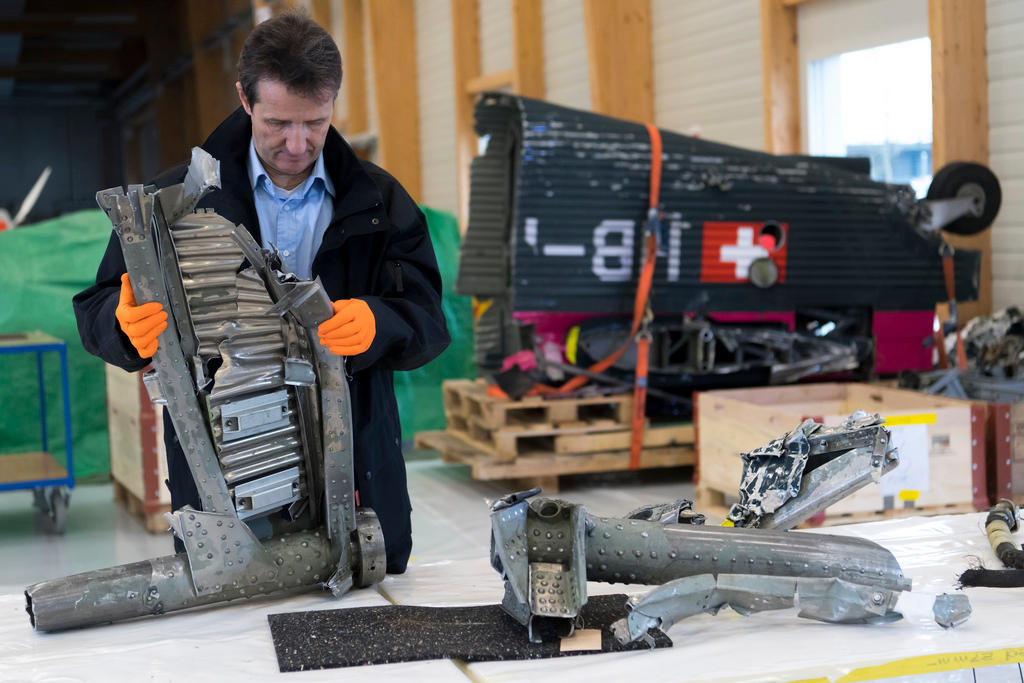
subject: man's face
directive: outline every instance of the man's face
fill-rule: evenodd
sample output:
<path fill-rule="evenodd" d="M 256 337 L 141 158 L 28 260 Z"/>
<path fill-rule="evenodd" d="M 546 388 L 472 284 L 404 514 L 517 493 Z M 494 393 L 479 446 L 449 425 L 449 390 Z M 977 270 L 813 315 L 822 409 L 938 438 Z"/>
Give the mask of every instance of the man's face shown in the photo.
<path fill-rule="evenodd" d="M 242 91 L 240 83 L 236 85 L 242 105 L 251 117 L 253 142 L 257 153 L 269 173 L 284 176 L 293 176 L 302 174 L 311 168 L 320 154 L 331 122 L 334 102 L 332 97 L 316 98 L 303 97 L 290 91 L 279 80 L 263 79 L 257 83 L 257 102 L 250 104 Z"/>

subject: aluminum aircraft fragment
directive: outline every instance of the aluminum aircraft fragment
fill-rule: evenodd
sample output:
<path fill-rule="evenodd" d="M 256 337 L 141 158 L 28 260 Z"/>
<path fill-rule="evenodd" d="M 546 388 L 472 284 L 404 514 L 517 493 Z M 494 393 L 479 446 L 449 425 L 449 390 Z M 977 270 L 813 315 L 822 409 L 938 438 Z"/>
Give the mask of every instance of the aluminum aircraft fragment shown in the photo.
<path fill-rule="evenodd" d="M 740 501 L 729 510 L 729 520 L 737 526 L 754 526 L 767 529 L 790 529 L 846 496 L 879 479 L 898 465 L 898 453 L 880 416 L 857 410 L 840 426 L 828 427 L 807 419 L 790 433 L 742 456 L 744 468 L 739 493 Z"/>
<path fill-rule="evenodd" d="M 26 588 L 27 609 L 35 629 L 51 631 L 156 614 L 240 598 L 303 590 L 326 583 L 338 596 L 353 586 L 367 586 L 382 579 L 386 566 L 381 528 L 372 509 L 355 507 L 350 404 L 343 360 L 317 343 L 316 326 L 333 314 L 331 302 L 319 281 L 304 281 L 280 272 L 280 260 L 257 245 L 244 226 L 237 226 L 216 214 L 194 208 L 204 194 L 219 185 L 219 162 L 196 147 L 184 183 L 162 189 L 137 185 L 98 192 L 97 199 L 110 218 L 118 235 L 138 303 L 158 301 L 170 315 L 145 383 L 154 402 L 165 403 L 203 503 L 203 511 L 185 507 L 167 515 L 172 532 L 184 543 L 187 552 L 42 582 Z M 267 519 L 272 532 L 260 540 L 248 526 L 254 519 Z"/>
<path fill-rule="evenodd" d="M 937 596 L 933 604 L 933 612 L 936 623 L 946 629 L 955 627 L 967 621 L 971 614 L 972 610 L 968 596 L 962 593 L 958 594 L 941 594 Z"/>
<path fill-rule="evenodd" d="M 896 466 L 897 454 L 879 417 L 858 411 L 839 427 L 829 428 L 809 421 L 759 451 L 761 458 L 750 460 L 761 476 L 751 476 L 751 493 L 737 519 L 748 527 L 706 527 L 689 500 L 640 507 L 622 518 L 602 518 L 587 513 L 582 506 L 555 499 L 534 498 L 540 489 L 510 494 L 491 505 L 491 564 L 505 582 L 504 608 L 536 640 L 535 620 L 555 621 L 564 634 L 572 633 L 586 596 L 586 581 L 661 585 L 650 593 L 631 602 L 628 614 L 615 631 L 618 638 L 632 641 L 645 636 L 648 628 L 728 605 L 744 613 L 799 604 L 801 616 L 834 622 L 874 622 L 901 618 L 894 609 L 899 593 L 912 587 L 892 553 L 866 539 L 784 531 Z M 782 475 L 772 479 L 768 471 Z"/>
<path fill-rule="evenodd" d="M 884 318 L 896 316 L 928 334 L 935 303 L 947 300 L 939 249 L 943 232 L 977 232 L 990 224 L 1001 203 L 998 183 L 989 171 L 975 164 L 950 164 L 937 174 L 926 199 L 918 200 L 910 187 L 871 180 L 869 160 L 766 154 L 662 130 L 661 227 L 651 306 L 663 315 L 730 313 L 731 320 L 752 322 L 769 314 L 791 318 L 810 308 L 866 311 L 884 329 Z M 527 319 L 544 322 L 560 344 L 575 314 L 627 315 L 633 310 L 652 163 L 650 138 L 644 125 L 515 95 L 491 92 L 480 95 L 474 109 L 474 127 L 485 148 L 471 163 L 468 228 L 460 252 L 458 292 L 476 297 L 481 304 L 475 321 L 477 361 L 485 375 L 501 371 L 503 359 L 519 351 L 517 326 Z M 881 351 L 873 357 L 881 373 L 925 365 L 914 340 L 875 334 Z M 977 297 L 981 253 L 958 248 L 953 257 L 957 297 L 965 301 Z M 837 236 L 842 235 L 845 258 L 835 259 Z"/>
<path fill-rule="evenodd" d="M 765 325 L 722 325 L 703 320 L 674 317 L 669 319 L 655 319 L 649 327 L 652 338 L 649 362 L 652 384 L 677 393 L 727 385 L 785 384 L 816 376 L 857 370 L 863 358 L 870 355 L 871 340 L 864 336 L 846 339 L 812 335 Z M 576 359 L 578 365 L 587 368 L 626 343 L 630 330 L 628 321 L 594 319 L 579 325 Z M 635 341 L 633 346 L 609 369 L 624 378 L 631 377 L 636 365 Z"/>
<path fill-rule="evenodd" d="M 502 499 L 492 513 L 492 565 L 505 581 L 504 609 L 526 627 L 530 639 L 536 642 L 536 619 L 561 622 L 561 632 L 567 635 L 573 632 L 580 607 L 586 602 L 586 581 L 661 584 L 688 577 L 721 577 L 737 574 L 789 579 L 820 579 L 822 583 L 807 582 L 798 595 L 820 596 L 814 617 L 841 622 L 844 614 L 869 613 L 894 619 L 900 616 L 892 610 L 898 592 L 911 588 L 894 557 L 882 547 L 864 539 L 752 529 L 714 527 L 591 516 L 580 506 L 553 499 L 537 499 L 530 503 L 517 493 L 518 500 Z M 584 534 L 569 541 L 570 519 Z M 546 536 L 552 520 L 557 520 L 563 531 Z M 578 560 L 582 546 L 585 561 Z"/>
<path fill-rule="evenodd" d="M 1014 403 L 1024 401 L 1024 315 L 1017 307 L 1009 307 L 989 316 L 978 316 L 969 321 L 963 328 L 962 335 L 968 367 L 913 373 L 904 373 L 901 377 L 901 386 L 921 390 L 927 393 L 955 398 Z M 955 359 L 956 330 L 946 335 L 945 344 L 950 357 Z"/>
<path fill-rule="evenodd" d="M 612 625 L 612 633 L 622 643 L 643 640 L 653 647 L 654 641 L 648 633 L 651 628 L 667 629 L 682 619 L 702 613 L 715 615 L 725 605 L 744 616 L 760 611 L 783 609 L 797 605 L 800 610 L 798 616 L 834 623 L 875 623 L 892 621 L 901 617 L 894 609 L 900 592 L 889 589 L 848 582 L 837 578 L 817 578 L 730 574 L 701 574 L 670 581 L 641 596 L 633 596 L 626 604 L 627 616 Z"/>

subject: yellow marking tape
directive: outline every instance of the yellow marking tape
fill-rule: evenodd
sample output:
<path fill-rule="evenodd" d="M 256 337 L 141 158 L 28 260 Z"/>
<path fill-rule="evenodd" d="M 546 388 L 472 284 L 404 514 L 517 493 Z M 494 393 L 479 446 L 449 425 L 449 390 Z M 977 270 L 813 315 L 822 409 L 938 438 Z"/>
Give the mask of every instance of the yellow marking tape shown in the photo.
<path fill-rule="evenodd" d="M 857 669 L 838 679 L 836 683 L 857 683 L 879 679 L 935 673 L 965 669 L 1024 662 L 1024 646 L 998 650 L 926 655 L 898 660 L 882 665 Z"/>
<path fill-rule="evenodd" d="M 570 328 L 567 334 L 565 345 L 566 346 L 565 355 L 570 364 L 576 364 L 578 342 L 580 330 L 578 325 Z"/>
<path fill-rule="evenodd" d="M 901 490 L 898 495 L 899 499 L 902 501 L 914 501 L 918 500 L 920 496 L 920 492 L 917 490 Z"/>
<path fill-rule="evenodd" d="M 724 527 L 733 527 L 735 526 L 733 522 L 731 520 L 727 519 L 722 522 L 721 526 Z"/>
<path fill-rule="evenodd" d="M 938 418 L 934 412 L 929 414 L 917 414 L 897 416 L 889 416 L 885 418 L 884 425 L 888 427 L 893 426 L 913 425 L 922 424 L 935 424 Z"/>

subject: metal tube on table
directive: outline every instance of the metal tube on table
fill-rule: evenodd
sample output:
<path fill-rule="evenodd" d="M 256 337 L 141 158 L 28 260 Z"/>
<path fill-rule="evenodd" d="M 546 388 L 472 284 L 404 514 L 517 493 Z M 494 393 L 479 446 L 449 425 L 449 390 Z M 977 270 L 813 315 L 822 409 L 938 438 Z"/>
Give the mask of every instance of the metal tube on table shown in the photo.
<path fill-rule="evenodd" d="M 337 554 L 324 532 L 302 531 L 270 540 L 262 546 L 271 559 L 273 569 L 262 568 L 243 581 L 235 580 L 216 591 L 197 593 L 187 555 L 183 553 L 42 581 L 25 589 L 27 610 L 34 628 L 41 631 L 56 631 L 166 613 L 225 601 L 307 590 L 326 582 L 337 567 Z"/>
<path fill-rule="evenodd" d="M 904 575 L 894 556 L 882 546 L 862 538 L 755 529 L 680 525 L 673 526 L 632 519 L 595 517 L 588 514 L 586 542 L 587 579 L 593 581 L 652 584 L 661 584 L 675 579 L 702 574 L 755 574 L 769 576 L 836 578 L 851 582 L 897 590 L 909 590 L 911 583 Z"/>

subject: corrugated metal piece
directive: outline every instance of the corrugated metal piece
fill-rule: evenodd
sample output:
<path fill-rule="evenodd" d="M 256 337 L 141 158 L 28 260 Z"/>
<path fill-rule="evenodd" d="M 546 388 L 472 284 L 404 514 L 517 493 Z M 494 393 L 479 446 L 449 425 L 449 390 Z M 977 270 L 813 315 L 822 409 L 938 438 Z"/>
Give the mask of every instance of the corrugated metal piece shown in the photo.
<path fill-rule="evenodd" d="M 665 237 L 654 278 L 653 305 L 657 312 L 728 311 L 783 311 L 815 306 L 863 306 L 878 310 L 922 310 L 945 298 L 937 240 L 917 234 L 898 201 L 907 188 L 882 184 L 823 159 L 774 156 L 662 131 L 664 152 L 661 200 L 665 222 Z M 510 295 L 514 311 L 631 312 L 648 198 L 650 146 L 644 126 L 521 97 L 490 93 L 481 98 L 476 109 L 478 133 L 491 136 L 485 154 L 475 160 L 471 170 L 470 222 L 460 263 L 459 291 L 480 296 Z M 783 226 L 778 248 L 785 248 L 785 278 L 774 286 L 762 290 L 748 283 L 702 283 L 702 253 L 709 236 L 703 227 L 710 222 L 750 225 L 753 232 L 737 233 L 737 242 L 720 251 L 722 261 L 749 259 L 749 249 L 759 245 L 756 232 L 772 221 Z M 977 293 L 978 253 L 957 252 L 957 293 L 961 300 L 973 300 Z"/>

